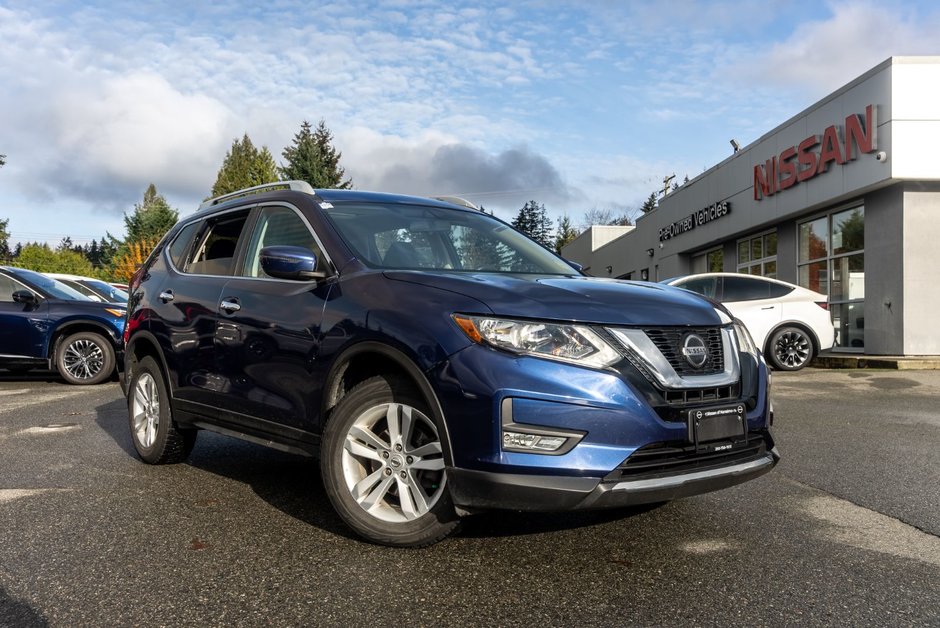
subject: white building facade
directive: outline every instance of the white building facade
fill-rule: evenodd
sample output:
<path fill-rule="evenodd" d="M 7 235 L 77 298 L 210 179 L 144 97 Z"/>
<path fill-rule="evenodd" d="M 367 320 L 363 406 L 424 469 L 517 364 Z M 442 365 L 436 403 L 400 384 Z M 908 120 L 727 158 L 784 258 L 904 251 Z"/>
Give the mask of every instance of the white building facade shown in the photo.
<path fill-rule="evenodd" d="M 871 355 L 940 355 L 940 85 L 940 57 L 892 57 L 789 120 L 660 200 L 659 208 L 639 218 L 635 228 L 606 243 L 589 230 L 561 252 L 594 276 L 656 281 L 680 275 L 710 271 L 740 272 L 775 277 L 828 295 L 836 337 L 835 351 L 862 352 Z"/>

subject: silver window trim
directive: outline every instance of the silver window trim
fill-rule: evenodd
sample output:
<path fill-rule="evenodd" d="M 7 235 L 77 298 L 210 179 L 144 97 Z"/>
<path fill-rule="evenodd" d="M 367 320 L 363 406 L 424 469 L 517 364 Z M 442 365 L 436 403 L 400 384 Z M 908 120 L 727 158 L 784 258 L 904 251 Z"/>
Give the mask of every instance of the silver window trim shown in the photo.
<path fill-rule="evenodd" d="M 709 375 L 683 376 L 678 374 L 662 353 L 642 329 L 620 328 L 611 328 L 607 329 L 625 349 L 644 365 L 662 387 L 669 389 L 686 389 L 716 387 L 734 384 L 740 379 L 740 369 L 737 347 L 733 329 L 729 327 L 722 327 L 720 331 L 722 339 L 724 366 L 723 372 Z"/>

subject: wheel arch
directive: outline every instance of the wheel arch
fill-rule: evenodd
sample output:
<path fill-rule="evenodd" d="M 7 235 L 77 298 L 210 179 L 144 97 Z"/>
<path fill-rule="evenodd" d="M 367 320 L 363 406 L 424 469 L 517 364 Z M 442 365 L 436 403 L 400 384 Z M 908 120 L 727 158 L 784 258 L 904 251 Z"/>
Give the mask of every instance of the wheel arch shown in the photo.
<path fill-rule="evenodd" d="M 130 381 L 137 366 L 146 355 L 154 358 L 161 370 L 172 400 L 174 391 L 167 364 L 156 337 L 145 331 L 137 331 L 125 349 L 124 363 L 126 381 Z"/>
<path fill-rule="evenodd" d="M 453 465 L 450 437 L 443 411 L 436 394 L 426 376 L 406 353 L 389 345 L 374 341 L 363 341 L 344 350 L 334 361 L 328 372 L 323 389 L 320 417 L 321 432 L 331 411 L 347 393 L 358 383 L 376 375 L 399 375 L 412 383 L 416 391 L 424 400 L 442 431 L 442 441 L 445 464 Z"/>
<path fill-rule="evenodd" d="M 110 341 L 117 357 L 119 346 L 115 336 L 115 332 L 105 324 L 91 319 L 79 319 L 68 321 L 56 327 L 51 336 L 47 348 L 47 357 L 51 360 L 55 361 L 59 343 L 62 339 L 72 334 L 86 332 L 95 333 L 101 335 Z"/>

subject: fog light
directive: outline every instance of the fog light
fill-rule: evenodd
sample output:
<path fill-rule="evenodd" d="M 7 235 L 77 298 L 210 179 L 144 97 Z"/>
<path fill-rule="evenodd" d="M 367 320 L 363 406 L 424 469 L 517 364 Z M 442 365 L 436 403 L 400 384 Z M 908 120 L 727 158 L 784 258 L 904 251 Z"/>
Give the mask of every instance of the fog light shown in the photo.
<path fill-rule="evenodd" d="M 542 452 L 552 452 L 556 451 L 563 446 L 568 439 L 560 436 L 551 436 L 531 434 L 507 431 L 503 431 L 503 448 L 508 449 L 524 451 Z"/>

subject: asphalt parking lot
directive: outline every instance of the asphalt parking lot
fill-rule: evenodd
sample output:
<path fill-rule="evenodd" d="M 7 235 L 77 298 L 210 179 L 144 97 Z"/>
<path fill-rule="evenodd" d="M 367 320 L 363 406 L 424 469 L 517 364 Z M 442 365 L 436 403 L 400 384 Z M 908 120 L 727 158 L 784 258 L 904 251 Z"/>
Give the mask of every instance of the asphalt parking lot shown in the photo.
<path fill-rule="evenodd" d="M 462 532 L 427 550 L 396 550 L 366 544 L 352 536 L 330 509 L 314 461 L 212 434 L 201 434 L 189 464 L 153 468 L 137 461 L 128 435 L 124 402 L 116 383 L 90 388 L 68 387 L 52 377 L 13 378 L 0 374 L 0 626 L 255 625 L 717 625 L 939 625 L 940 613 L 940 372 L 809 371 L 775 375 L 776 436 L 784 459 L 772 473 L 738 487 L 653 508 L 577 514 L 488 513 L 467 519 Z"/>

